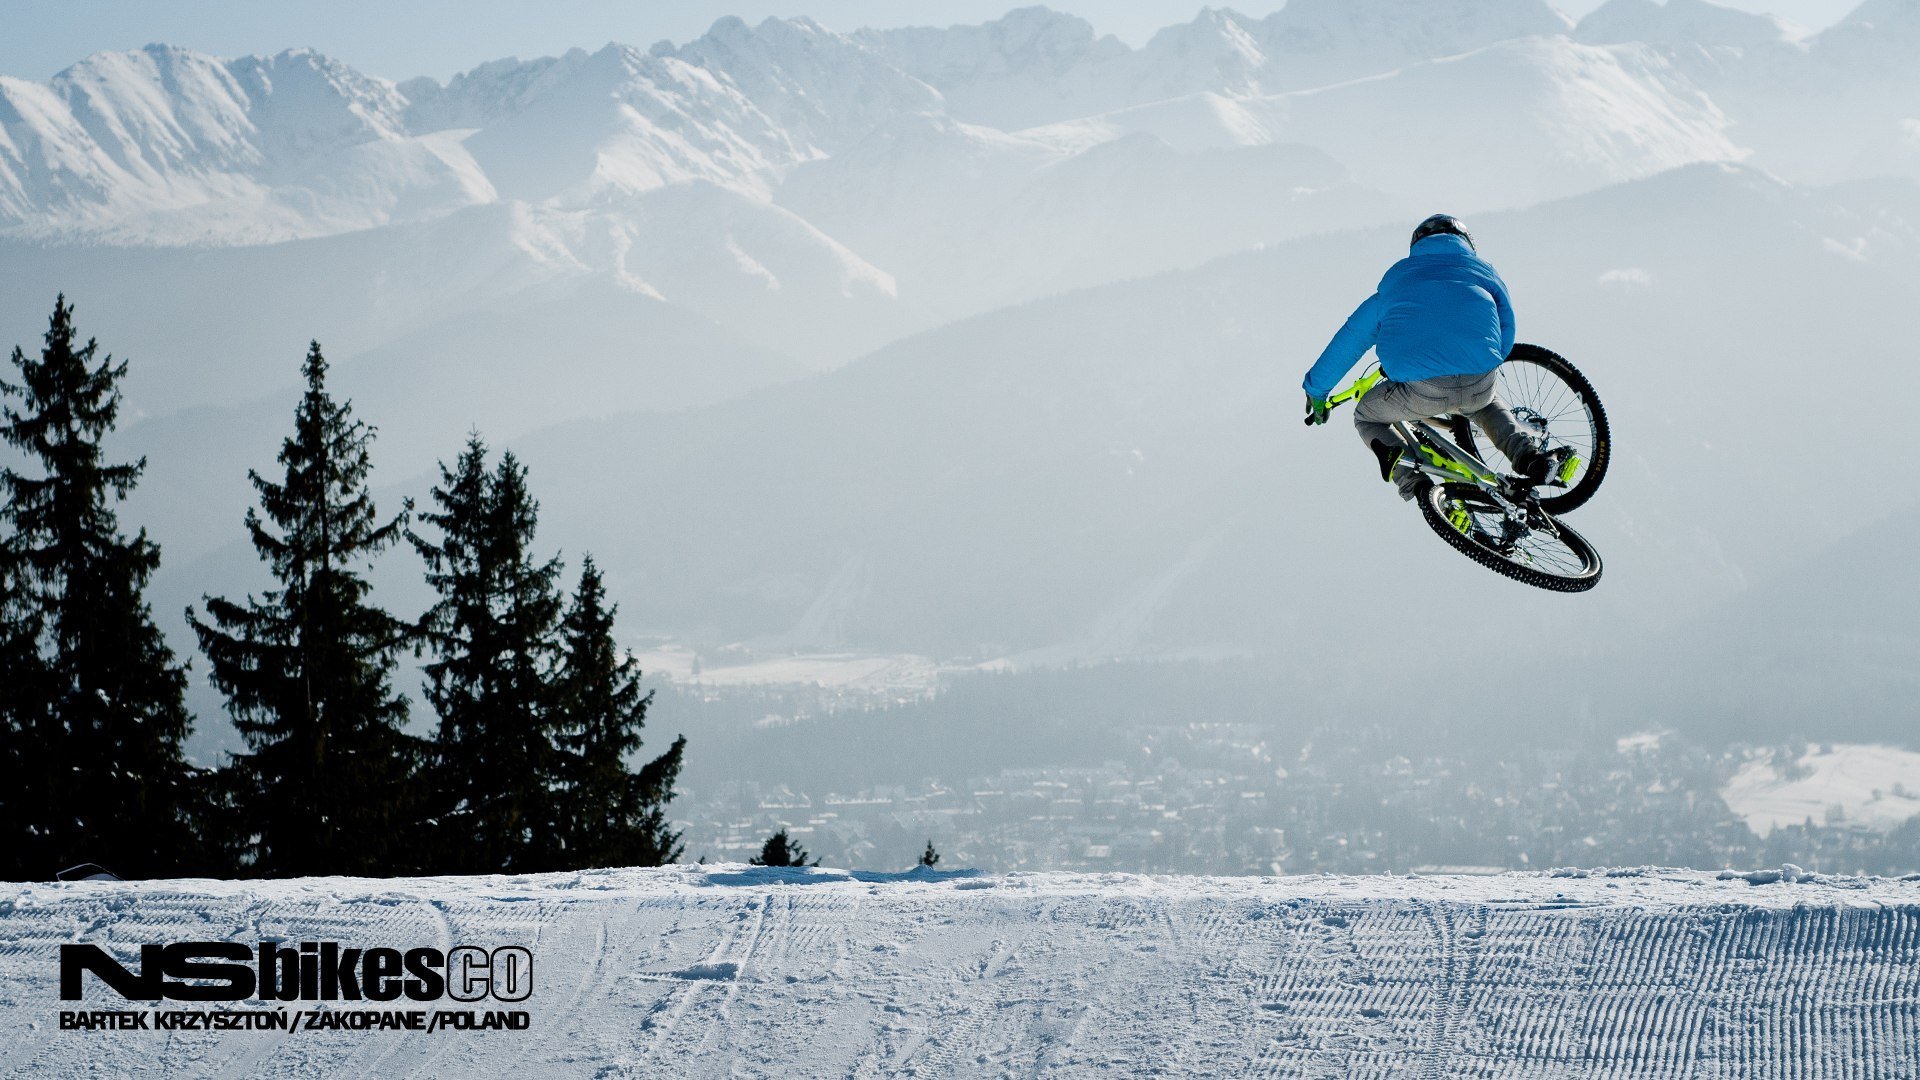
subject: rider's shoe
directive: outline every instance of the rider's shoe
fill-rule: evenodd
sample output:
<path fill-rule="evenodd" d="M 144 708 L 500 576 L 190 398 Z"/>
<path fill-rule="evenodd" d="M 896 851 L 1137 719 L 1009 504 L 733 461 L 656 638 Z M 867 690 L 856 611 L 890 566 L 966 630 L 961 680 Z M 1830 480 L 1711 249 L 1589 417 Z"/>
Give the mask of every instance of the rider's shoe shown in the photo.
<path fill-rule="evenodd" d="M 1567 446 L 1559 446 L 1542 452 L 1538 451 L 1524 454 L 1514 462 L 1515 471 L 1536 485 L 1552 484 L 1565 487 L 1568 479 L 1565 473 L 1575 454 L 1574 448 Z"/>
<path fill-rule="evenodd" d="M 1411 501 L 1418 497 L 1422 485 L 1427 479 L 1420 471 L 1409 466 L 1404 467 L 1403 449 L 1389 445 L 1380 440 L 1372 440 L 1370 444 L 1380 464 L 1382 480 L 1395 484 L 1400 498 L 1404 501 Z"/>
<path fill-rule="evenodd" d="M 1370 441 L 1370 446 L 1378 459 L 1382 480 L 1386 482 L 1394 482 L 1394 470 L 1402 455 L 1402 448 L 1390 445 L 1379 439 L 1375 439 Z"/>

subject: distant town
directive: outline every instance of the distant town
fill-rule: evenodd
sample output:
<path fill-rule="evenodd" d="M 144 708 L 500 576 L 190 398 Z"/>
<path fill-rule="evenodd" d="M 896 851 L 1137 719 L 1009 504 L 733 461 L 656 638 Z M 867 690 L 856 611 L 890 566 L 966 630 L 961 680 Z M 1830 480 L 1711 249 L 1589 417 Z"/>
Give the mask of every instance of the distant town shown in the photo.
<path fill-rule="evenodd" d="M 744 861 L 779 827 L 832 866 L 905 869 L 930 839 L 950 866 L 996 871 L 1053 870 L 1212 874 L 1497 872 L 1512 869 L 1647 865 L 1741 868 L 1795 864 L 1817 872 L 1899 875 L 1920 871 L 1920 817 L 1889 828 L 1885 820 L 1850 820 L 1842 806 L 1759 833 L 1729 806 L 1721 791 L 1760 754 L 1791 759 L 1818 747 L 1706 747 L 1672 732 L 1614 738 L 1598 753 L 1592 746 L 1484 743 L 1447 752 L 1413 751 L 1390 731 L 1296 733 L 1261 723 L 1197 722 L 1109 730 L 1103 761 L 899 778 L 899 782 L 809 782 L 819 772 L 800 760 L 780 781 L 702 776 L 683 786 L 672 807 L 690 860 Z M 816 722 L 772 715 L 758 725 L 759 734 L 797 738 Z M 679 699 L 663 715 L 681 712 Z"/>

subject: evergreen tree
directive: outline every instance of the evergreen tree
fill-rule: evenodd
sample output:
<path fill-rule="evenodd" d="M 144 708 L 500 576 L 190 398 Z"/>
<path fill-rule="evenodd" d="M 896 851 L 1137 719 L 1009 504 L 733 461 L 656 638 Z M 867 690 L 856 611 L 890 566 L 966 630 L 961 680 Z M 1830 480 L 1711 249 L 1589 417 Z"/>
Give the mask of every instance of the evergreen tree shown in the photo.
<path fill-rule="evenodd" d="M 41 768 L 49 756 L 45 741 L 51 728 L 44 714 L 51 699 L 47 667 L 38 651 L 42 623 L 38 608 L 30 602 L 13 535 L 0 514 L 0 689 L 0 801 L 0 879 L 15 880 L 46 876 L 55 857 L 43 849 L 41 835 L 45 827 L 46 774 Z"/>
<path fill-rule="evenodd" d="M 783 827 L 766 841 L 759 856 L 749 859 L 749 865 L 773 867 L 795 867 L 818 866 L 820 861 L 816 858 L 808 863 L 808 853 L 804 848 L 790 840 L 787 829 Z"/>
<path fill-rule="evenodd" d="M 435 847 L 446 871 L 495 872 L 547 869 L 559 864 L 563 844 L 555 802 L 563 768 L 555 745 L 549 680 L 559 651 L 557 629 L 563 601 L 556 587 L 560 560 L 539 561 L 533 553 L 539 507 L 526 486 L 526 470 L 509 451 L 492 473 L 487 470 L 485 445 L 475 434 L 452 469 L 442 466 L 442 484 L 431 493 L 439 509 L 421 516 L 442 533 L 439 543 L 409 534 L 428 566 L 427 579 L 441 598 L 423 617 L 420 635 L 436 656 L 427 666 L 426 696 L 441 717 L 435 769 L 445 841 Z"/>
<path fill-rule="evenodd" d="M 155 624 L 143 594 L 159 562 L 159 551 L 142 530 L 130 539 L 121 532 L 115 507 L 136 487 L 146 462 L 107 463 L 101 441 L 115 427 L 126 363 L 99 356 L 96 340 L 77 347 L 73 311 L 59 296 L 37 360 L 15 347 L 10 358 L 20 384 L 0 382 L 6 400 L 0 437 L 38 466 L 38 477 L 8 468 L 0 471 L 5 498 L 5 565 L 0 565 L 0 665 L 5 665 L 9 784 L 6 846 L 20 876 L 41 877 L 70 863 L 100 862 L 129 877 L 200 870 L 185 815 L 195 775 L 180 752 L 191 723 L 183 702 L 186 675 Z"/>
<path fill-rule="evenodd" d="M 918 861 L 919 866 L 932 869 L 940 862 L 940 855 L 935 849 L 930 837 L 925 849 Z"/>
<path fill-rule="evenodd" d="M 407 514 L 380 523 L 368 486 L 373 429 L 352 418 L 351 403 L 335 402 L 325 387 L 327 364 L 316 341 L 304 361 L 305 392 L 295 414 L 295 429 L 277 457 L 285 476 L 277 483 L 249 471 L 261 505 L 245 517 L 254 547 L 280 586 L 242 603 L 206 597 L 208 623 L 187 612 L 249 752 L 236 756 L 228 773 L 239 824 L 250 832 L 250 869 L 262 875 L 375 874 L 413 868 L 406 832 L 412 824 L 411 783 L 418 747 L 403 731 L 408 703 L 390 687 L 397 652 L 406 643 L 407 627 L 371 602 L 365 571 L 371 560 L 397 539 Z"/>
<path fill-rule="evenodd" d="M 440 529 L 442 540 L 433 545 L 409 530 L 409 540 L 427 562 L 426 580 L 440 597 L 419 622 L 417 641 L 431 650 L 436 658 L 425 665 L 425 697 L 440 718 L 428 780 L 437 836 L 427 868 L 444 873 L 479 865 L 479 857 L 459 835 L 477 809 L 467 799 L 477 788 L 466 768 L 483 753 L 484 711 L 494 687 L 493 658 L 498 651 L 497 630 L 491 611 L 486 532 L 490 487 L 485 446 L 475 434 L 452 469 L 441 463 L 442 483 L 431 492 L 439 511 L 421 511 L 420 518 Z"/>
<path fill-rule="evenodd" d="M 569 868 L 613 866 L 655 866 L 676 860 L 683 850 L 664 813 L 680 770 L 686 740 L 682 736 L 665 752 L 632 773 L 625 762 L 642 747 L 642 730 L 653 693 L 641 691 L 637 662 L 617 651 L 612 633 L 616 608 L 607 604 L 601 575 L 590 555 L 584 559 L 580 581 L 563 622 L 563 660 L 555 681 L 555 708 L 561 746 L 566 754 L 564 787 L 558 808 L 561 834 L 566 838 L 565 865 Z"/>

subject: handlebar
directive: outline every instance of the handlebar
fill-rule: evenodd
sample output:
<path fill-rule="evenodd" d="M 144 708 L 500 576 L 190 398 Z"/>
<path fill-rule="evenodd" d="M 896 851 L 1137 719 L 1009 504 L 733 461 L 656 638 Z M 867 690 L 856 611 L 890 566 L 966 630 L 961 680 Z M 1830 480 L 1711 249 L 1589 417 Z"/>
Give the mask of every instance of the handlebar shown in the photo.
<path fill-rule="evenodd" d="M 1336 392 L 1326 400 L 1327 416 L 1340 405 L 1348 401 L 1356 401 L 1363 396 L 1386 377 L 1376 363 L 1348 386 Z M 1303 418 L 1305 426 L 1315 426 L 1317 420 L 1312 413 Z M 1326 418 L 1324 415 L 1319 422 L 1324 423 Z"/>

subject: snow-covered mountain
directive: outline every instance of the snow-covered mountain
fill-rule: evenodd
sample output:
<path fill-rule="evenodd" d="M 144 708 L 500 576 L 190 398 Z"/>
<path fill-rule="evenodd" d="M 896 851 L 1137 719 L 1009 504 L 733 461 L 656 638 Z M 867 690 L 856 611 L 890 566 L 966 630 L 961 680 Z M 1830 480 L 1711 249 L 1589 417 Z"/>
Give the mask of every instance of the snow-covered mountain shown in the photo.
<path fill-rule="evenodd" d="M 1639 42 L 1657 50 L 1730 118 L 1729 136 L 1753 153 L 1753 162 L 1793 180 L 1818 183 L 1885 175 L 1920 176 L 1920 162 L 1909 149 L 1911 121 L 1920 116 L 1920 6 L 1905 0 L 1868 0 L 1834 26 L 1816 34 L 1778 18 L 1730 9 L 1705 0 L 1673 0 L 1657 5 L 1647 0 L 1612 0 L 1587 16 L 1574 31 L 1579 40 L 1597 43 Z"/>
<path fill-rule="evenodd" d="M 708 35 L 679 49 L 608 46 L 595 53 L 485 65 L 444 85 L 416 79 L 402 89 L 307 50 L 227 61 L 164 46 L 88 58 L 44 84 L 0 79 L 0 220 L 31 236 L 102 230 L 113 240 L 141 242 L 255 242 L 363 228 L 499 199 L 587 206 L 600 199 L 701 179 L 764 192 L 766 171 L 830 153 L 889 116 L 934 108 L 939 96 L 851 40 L 804 20 L 769 20 L 753 31 L 737 19 L 722 19 Z"/>
<path fill-rule="evenodd" d="M 1008 134 L 1046 125 L 1150 131 L 1181 151 L 1279 140 L 1315 144 L 1376 188 L 1426 191 L 1403 175 L 1424 165 L 1439 144 L 1459 144 L 1465 157 L 1497 138 L 1512 154 L 1555 163 L 1551 184 L 1486 193 L 1492 202 L 1562 195 L 1668 163 L 1736 157 L 1744 128 L 1767 126 L 1711 97 L 1716 86 L 1738 101 L 1751 82 L 1810 81 L 1837 95 L 1864 81 L 1911 83 L 1915 16 L 1901 3 L 1870 4 L 1820 36 L 1700 0 L 1613 0 L 1575 27 L 1542 0 L 1428 3 L 1411 0 L 1296 0 L 1263 20 L 1213 8 L 1132 50 L 1076 17 L 1031 7 L 980 26 L 835 33 L 807 19 L 722 20 L 696 41 L 488 63 L 446 82 L 376 80 L 308 49 L 226 61 L 163 45 L 90 57 L 43 84 L 0 77 L 0 228 L 13 235 L 148 244 L 254 243 L 315 236 L 430 218 L 473 204 L 507 200 L 584 211 L 670 185 L 705 181 L 767 202 L 797 164 L 833 158 L 923 114 Z M 1764 81 L 1742 77 L 1741 64 L 1769 65 Z M 1336 86 L 1382 75 L 1387 89 Z M 1309 117 L 1292 129 L 1275 112 Z"/>
<path fill-rule="evenodd" d="M 1581 628 L 1599 637 L 1708 606 L 1865 525 L 1875 490 L 1852 463 L 1894 449 L 1884 424 L 1786 458 L 1730 455 L 1748 417 L 1790 408 L 1806 365 L 1844 351 L 1893 387 L 1910 380 L 1898 327 L 1857 314 L 1910 304 L 1920 208 L 1920 19 L 1914 4 L 1876 1 L 1819 35 L 1698 0 L 1613 0 L 1576 26 L 1539 0 L 1294 0 L 1266 19 L 1211 9 L 1133 49 L 1074 16 L 1031 7 L 979 26 L 840 32 L 802 18 L 720 22 L 696 41 L 490 62 L 449 80 L 375 80 L 307 50 L 226 61 L 162 46 L 89 58 L 46 83 L 0 79 L 0 342 L 31 342 L 59 288 L 81 304 L 82 328 L 133 361 L 123 438 L 152 462 L 137 508 L 169 550 L 162 610 L 176 610 L 250 558 L 232 529 L 249 496 L 242 466 L 269 461 L 295 363 L 309 338 L 320 338 L 362 414 L 380 423 L 382 482 L 413 484 L 473 426 L 536 464 L 558 541 L 604 552 L 616 588 L 649 590 L 635 623 L 677 638 L 1052 658 L 1365 646 L 1364 562 L 1305 588 L 1340 626 L 1311 632 L 1299 612 L 1245 597 L 1291 595 L 1294 567 L 1378 534 L 1394 558 L 1434 555 L 1385 504 L 1337 526 L 1272 501 L 1281 475 L 1344 475 L 1352 449 L 1331 438 L 1276 454 L 1275 415 L 1291 411 L 1299 370 L 1403 244 L 1407 223 L 1438 207 L 1473 213 L 1523 308 L 1522 333 L 1593 363 L 1628 444 L 1733 470 L 1744 483 L 1837 484 L 1858 496 L 1821 516 L 1760 526 L 1744 486 L 1679 484 L 1621 466 L 1622 518 L 1596 530 L 1615 568 Z M 1685 401 L 1734 403 L 1699 420 Z M 637 519 L 603 540 L 608 515 Z M 622 477 L 609 506 L 605 461 Z"/>
<path fill-rule="evenodd" d="M 1212 8 L 1132 49 L 1074 16 L 1031 7 L 979 26 L 837 33 L 807 19 L 721 20 L 697 40 L 487 63 L 447 81 L 374 79 L 308 49 L 227 61 L 167 46 L 89 57 L 44 84 L 0 77 L 0 235 L 47 245 L 226 246 L 284 242 L 445 221 L 473 223 L 482 263 L 515 266 L 518 281 L 592 277 L 731 326 L 807 365 L 833 365 L 899 335 L 1009 302 L 1181 265 L 1310 232 L 1396 218 L 1439 204 L 1470 210 L 1527 204 L 1695 162 L 1754 159 L 1791 177 L 1914 173 L 1920 100 L 1908 6 L 1876 2 L 1820 36 L 1699 0 L 1613 0 L 1576 27 L 1542 0 L 1295 0 L 1264 19 Z M 392 265 L 356 265 L 318 270 L 396 285 Z M 1810 102 L 1850 104 L 1843 123 L 1817 123 Z M 468 304 L 497 310 L 504 291 L 496 278 Z M 499 231 L 475 206 L 504 206 L 517 227 Z"/>
<path fill-rule="evenodd" d="M 1387 72 L 1417 62 L 1462 53 L 1502 40 L 1567 32 L 1572 23 L 1541 0 L 1365 0 L 1293 0 L 1271 16 L 1257 20 L 1227 9 L 1205 8 L 1190 23 L 1166 27 L 1137 51 L 1110 37 L 1099 37 L 1086 20 L 1036 7 L 1018 10 L 985 26 L 867 31 L 859 38 L 941 92 L 955 117 L 1005 128 L 1027 127 L 1209 90 L 1234 96 L 1268 94 Z"/>
<path fill-rule="evenodd" d="M 225 61 L 162 45 L 134 52 L 97 54 L 41 84 L 0 76 L 0 220 L 15 234 L 54 237 L 79 233 L 132 243 L 258 242 L 371 227 L 494 199 L 492 184 L 453 134 L 412 135 L 405 124 L 406 101 L 390 86 L 307 49 Z"/>
<path fill-rule="evenodd" d="M 1781 17 L 1732 8 L 1706 0 L 1608 0 L 1581 20 L 1573 34 L 1580 41 L 1602 44 L 1631 43 L 1687 47 L 1754 49 L 1801 42 L 1812 32 Z"/>
<path fill-rule="evenodd" d="M 1289 142 L 1318 148 L 1346 166 L 1366 186 L 1463 210 L 1516 206 L 1697 162 L 1738 160 L 1746 154 L 1729 136 L 1729 119 L 1663 55 L 1643 45 L 1588 46 L 1557 36 L 1517 38 L 1463 54 L 1316 89 L 1266 96 L 1227 97 L 1210 91 L 1033 129 L 1028 134 L 1078 146 L 1130 134 L 1146 134 L 1187 150 Z"/>

